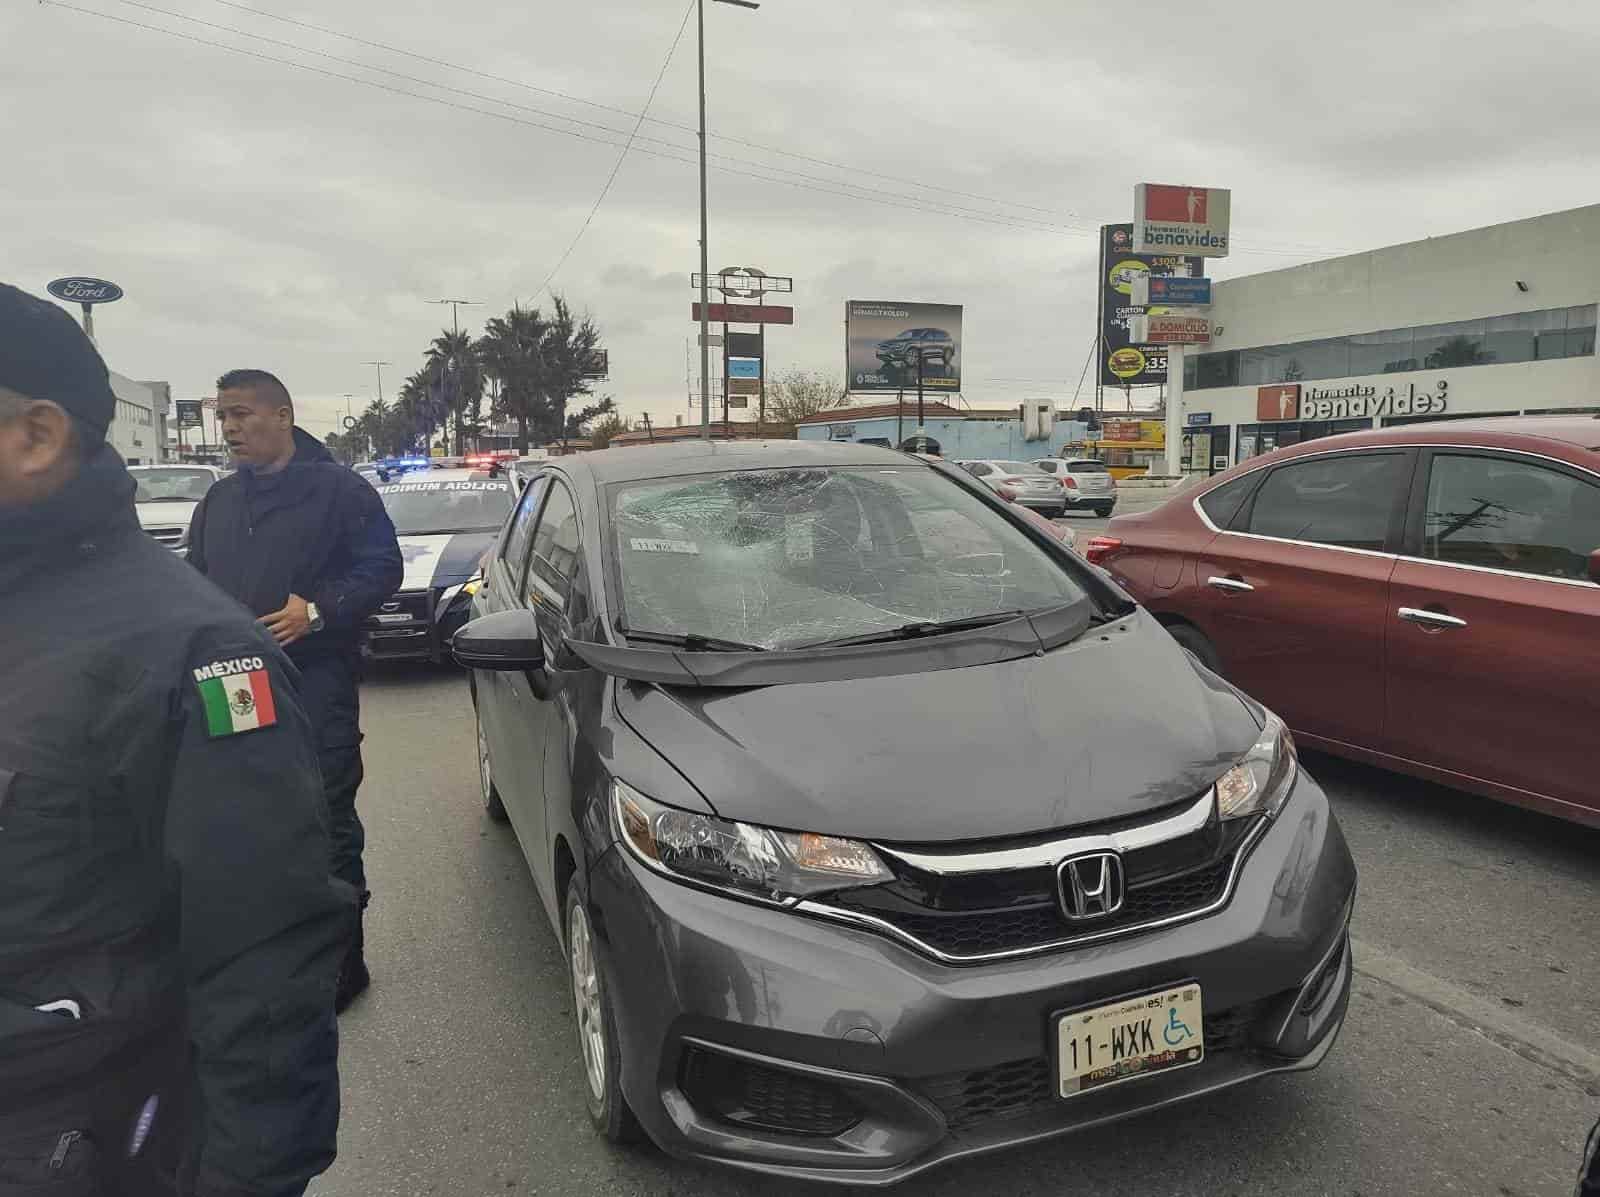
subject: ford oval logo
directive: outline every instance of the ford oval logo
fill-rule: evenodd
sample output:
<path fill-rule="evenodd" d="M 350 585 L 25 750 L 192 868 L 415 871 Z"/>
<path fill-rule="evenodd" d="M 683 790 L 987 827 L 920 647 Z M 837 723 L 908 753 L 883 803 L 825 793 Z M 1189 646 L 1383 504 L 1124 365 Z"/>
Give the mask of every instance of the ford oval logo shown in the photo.
<path fill-rule="evenodd" d="M 122 298 L 124 293 L 121 287 L 109 281 L 86 277 L 70 277 L 53 280 L 47 286 L 47 291 L 53 296 L 64 301 L 85 304 L 109 303 Z"/>

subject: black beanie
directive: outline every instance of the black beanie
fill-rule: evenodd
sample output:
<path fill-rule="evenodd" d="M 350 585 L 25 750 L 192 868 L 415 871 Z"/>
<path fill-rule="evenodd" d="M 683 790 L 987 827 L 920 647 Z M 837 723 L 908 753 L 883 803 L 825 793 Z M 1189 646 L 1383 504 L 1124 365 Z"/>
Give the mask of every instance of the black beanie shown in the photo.
<path fill-rule="evenodd" d="M 116 402 L 103 359 L 74 319 L 60 307 L 0 282 L 0 386 L 32 399 L 53 401 L 102 440 L 114 415 Z"/>

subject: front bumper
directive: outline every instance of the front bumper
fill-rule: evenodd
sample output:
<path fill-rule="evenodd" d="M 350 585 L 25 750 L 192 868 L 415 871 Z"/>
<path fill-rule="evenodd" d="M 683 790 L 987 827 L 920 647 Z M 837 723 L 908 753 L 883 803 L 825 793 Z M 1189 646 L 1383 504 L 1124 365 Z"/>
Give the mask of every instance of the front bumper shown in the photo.
<path fill-rule="evenodd" d="M 361 652 L 368 660 L 415 660 L 441 664 L 450 660 L 450 639 L 468 619 L 471 605 L 470 596 L 459 595 L 458 586 L 421 592 L 400 592 L 390 600 L 407 619 L 380 622 L 377 618 L 369 620 L 361 634 Z M 445 604 L 444 611 L 438 610 L 441 602 Z"/>
<path fill-rule="evenodd" d="M 1303 773 L 1290 799 L 1243 864 L 1233 900 L 1214 916 L 1093 946 L 987 965 L 945 966 L 872 933 L 698 891 L 643 869 L 620 847 L 605 853 L 591 872 L 590 899 L 601 934 L 601 959 L 616 1007 L 624 1092 L 650 1136 L 668 1152 L 774 1174 L 860 1185 L 889 1185 L 949 1160 L 1092 1127 L 1277 1072 L 1310 1069 L 1326 1055 L 1343 1020 L 1351 978 L 1348 922 L 1355 890 L 1355 866 L 1321 789 Z M 1207 1056 L 1200 1065 L 1106 1088 L 1064 1102 L 1056 1098 L 1048 1032 L 1053 1014 L 1187 981 L 1200 984 L 1205 1006 Z"/>

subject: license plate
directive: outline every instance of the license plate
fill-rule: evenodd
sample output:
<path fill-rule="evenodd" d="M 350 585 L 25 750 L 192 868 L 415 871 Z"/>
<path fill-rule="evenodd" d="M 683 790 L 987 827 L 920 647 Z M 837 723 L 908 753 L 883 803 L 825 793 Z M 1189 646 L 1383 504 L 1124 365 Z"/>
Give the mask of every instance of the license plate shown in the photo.
<path fill-rule="evenodd" d="M 1201 1063 L 1205 1055 L 1201 992 L 1197 983 L 1185 985 L 1059 1016 L 1056 1023 L 1058 1093 L 1066 1099 L 1122 1082 Z"/>
<path fill-rule="evenodd" d="M 384 624 L 405 623 L 411 621 L 412 616 L 406 613 L 393 613 L 385 614 L 376 614 L 372 617 L 376 622 Z"/>

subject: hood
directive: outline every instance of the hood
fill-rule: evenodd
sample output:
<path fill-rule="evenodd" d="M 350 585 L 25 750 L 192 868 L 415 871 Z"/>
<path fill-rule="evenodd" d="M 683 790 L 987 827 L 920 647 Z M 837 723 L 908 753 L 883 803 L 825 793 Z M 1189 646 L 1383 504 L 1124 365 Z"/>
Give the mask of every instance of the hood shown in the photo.
<path fill-rule="evenodd" d="M 496 531 L 425 535 L 401 535 L 396 538 L 405 564 L 401 590 L 418 590 L 447 585 L 467 579 L 479 569 L 482 556 L 489 549 L 497 535 Z"/>
<path fill-rule="evenodd" d="M 1249 749 L 1260 730 L 1236 692 L 1194 662 L 1143 610 L 1048 653 L 967 668 L 729 691 L 616 682 L 620 716 L 682 773 L 721 816 L 771 826 L 901 844 L 982 840 L 1047 833 L 1148 812 L 1194 797 Z"/>
<path fill-rule="evenodd" d="M 162 501 L 135 503 L 135 510 L 141 527 L 147 529 L 155 527 L 175 527 L 182 526 L 187 530 L 198 505 L 197 501 L 166 500 Z"/>
<path fill-rule="evenodd" d="M 296 424 L 292 430 L 295 446 L 294 462 L 330 462 L 334 460 L 331 453 L 323 443 Z"/>

